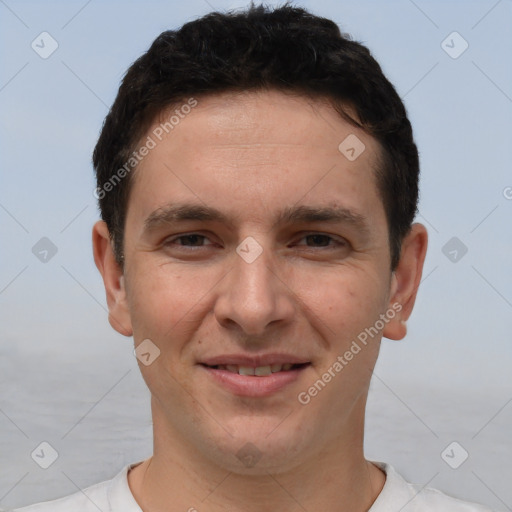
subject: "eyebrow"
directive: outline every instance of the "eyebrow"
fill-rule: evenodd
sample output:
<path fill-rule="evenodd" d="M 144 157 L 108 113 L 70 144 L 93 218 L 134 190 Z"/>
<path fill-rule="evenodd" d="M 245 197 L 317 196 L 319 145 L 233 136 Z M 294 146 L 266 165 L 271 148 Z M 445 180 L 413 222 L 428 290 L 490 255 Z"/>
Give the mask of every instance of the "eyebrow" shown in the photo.
<path fill-rule="evenodd" d="M 330 223 L 343 223 L 351 226 L 365 234 L 369 234 L 369 224 L 366 217 L 349 209 L 338 206 L 302 206 L 287 207 L 278 212 L 273 227 L 282 224 L 305 223 L 325 222 Z M 166 205 L 152 212 L 146 219 L 144 223 L 144 231 L 152 231 L 169 224 L 184 221 L 194 221 L 217 222 L 227 224 L 233 224 L 232 219 L 218 209 L 204 205 L 188 203 Z"/>

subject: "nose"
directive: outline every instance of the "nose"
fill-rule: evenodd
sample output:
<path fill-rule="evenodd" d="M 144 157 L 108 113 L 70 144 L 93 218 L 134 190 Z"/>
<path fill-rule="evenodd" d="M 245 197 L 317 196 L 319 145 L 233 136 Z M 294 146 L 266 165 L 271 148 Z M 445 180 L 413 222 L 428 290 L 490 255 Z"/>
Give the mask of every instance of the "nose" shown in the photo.
<path fill-rule="evenodd" d="M 220 288 L 214 308 L 214 313 L 219 324 L 228 329 L 239 329 L 246 336 L 258 337 L 268 333 L 272 328 L 290 323 L 295 313 L 294 296 L 291 283 L 287 283 L 278 266 L 269 249 L 263 249 L 262 253 L 253 261 L 247 260 L 240 256 L 236 252 L 232 255 L 233 263 L 232 269 L 220 283 Z"/>

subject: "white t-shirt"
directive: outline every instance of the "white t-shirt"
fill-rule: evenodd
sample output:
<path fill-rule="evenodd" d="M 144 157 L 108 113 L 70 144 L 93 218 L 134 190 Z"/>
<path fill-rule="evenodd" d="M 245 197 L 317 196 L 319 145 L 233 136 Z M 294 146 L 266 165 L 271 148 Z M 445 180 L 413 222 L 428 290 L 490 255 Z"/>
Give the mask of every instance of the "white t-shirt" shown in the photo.
<path fill-rule="evenodd" d="M 463 501 L 449 496 L 437 490 L 408 483 L 399 475 L 391 465 L 379 462 L 372 462 L 386 473 L 386 479 L 384 487 L 371 508 L 369 512 L 483 512 L 493 512 L 489 508 L 476 504 Z M 129 487 L 127 476 L 129 469 L 140 463 L 135 463 L 126 466 L 112 479 L 96 484 L 69 496 L 55 500 L 40 503 L 14 510 L 13 512 L 96 512 L 100 510 L 104 512 L 142 512 Z"/>

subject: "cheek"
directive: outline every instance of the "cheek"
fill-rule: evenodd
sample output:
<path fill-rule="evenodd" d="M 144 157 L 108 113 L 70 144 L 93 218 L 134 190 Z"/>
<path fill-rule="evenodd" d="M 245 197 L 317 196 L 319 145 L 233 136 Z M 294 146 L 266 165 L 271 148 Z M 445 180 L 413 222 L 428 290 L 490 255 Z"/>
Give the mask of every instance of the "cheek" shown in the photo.
<path fill-rule="evenodd" d="M 146 338 L 154 339 L 157 344 L 168 337 L 177 338 L 175 333 L 186 326 L 204 295 L 205 280 L 200 280 L 193 271 L 179 272 L 168 265 L 152 265 L 142 259 L 140 263 L 136 263 L 132 269 L 128 298 L 135 340 L 140 340 Z"/>
<path fill-rule="evenodd" d="M 139 359 L 138 364 L 143 378 L 154 396 L 167 402 L 169 407 L 174 408 L 183 407 L 180 399 L 184 388 L 188 388 L 187 379 L 179 363 L 180 356 L 199 325 L 200 321 L 198 314 L 201 308 L 200 302 L 207 289 L 204 279 L 200 280 L 192 271 L 180 272 L 168 265 L 156 265 L 151 263 L 149 258 L 140 258 L 127 273 L 127 293 L 133 329 L 135 346 L 148 339 L 158 347 L 158 356 L 147 366 Z"/>
<path fill-rule="evenodd" d="M 306 278 L 302 276 L 301 281 L 296 283 L 297 294 L 305 305 L 304 314 L 310 316 L 309 321 L 333 344 L 347 344 L 366 328 L 374 324 L 386 305 L 386 294 L 387 290 L 378 274 L 370 269 L 344 266 L 334 269 L 327 269 L 324 273 L 316 271 Z"/>

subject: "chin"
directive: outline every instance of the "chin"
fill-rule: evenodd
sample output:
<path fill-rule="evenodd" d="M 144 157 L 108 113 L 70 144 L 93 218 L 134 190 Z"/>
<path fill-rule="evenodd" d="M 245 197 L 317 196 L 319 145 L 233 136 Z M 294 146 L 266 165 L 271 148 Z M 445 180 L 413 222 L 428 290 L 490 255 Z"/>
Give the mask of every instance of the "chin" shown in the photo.
<path fill-rule="evenodd" d="M 236 474 L 267 475 L 271 473 L 276 474 L 288 471 L 299 465 L 311 446 L 304 437 L 304 431 L 302 427 L 294 426 L 292 432 L 289 425 L 281 424 L 273 418 L 271 423 L 268 418 L 246 418 L 245 422 L 237 422 L 236 430 L 231 437 L 224 429 L 218 439 L 209 438 L 209 443 L 213 441 L 214 445 L 209 447 L 214 463 Z"/>

